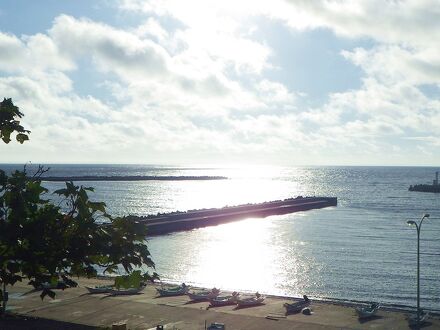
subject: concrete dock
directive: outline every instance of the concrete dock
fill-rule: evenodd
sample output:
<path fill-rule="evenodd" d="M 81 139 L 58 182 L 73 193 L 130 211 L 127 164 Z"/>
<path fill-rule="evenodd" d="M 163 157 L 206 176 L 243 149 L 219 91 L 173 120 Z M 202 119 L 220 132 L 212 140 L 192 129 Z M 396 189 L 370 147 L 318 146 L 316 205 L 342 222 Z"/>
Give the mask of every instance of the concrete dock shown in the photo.
<path fill-rule="evenodd" d="M 180 212 L 144 217 L 132 217 L 137 220 L 146 224 L 148 228 L 148 235 L 159 235 L 177 231 L 188 230 L 201 227 L 212 226 L 239 220 L 251 217 L 256 217 L 260 218 L 275 215 L 281 215 L 296 212 L 333 206 L 337 205 L 337 197 L 299 197 L 282 200 L 253 204 L 249 204 L 212 209 L 197 210 L 193 210 L 185 212 Z"/>

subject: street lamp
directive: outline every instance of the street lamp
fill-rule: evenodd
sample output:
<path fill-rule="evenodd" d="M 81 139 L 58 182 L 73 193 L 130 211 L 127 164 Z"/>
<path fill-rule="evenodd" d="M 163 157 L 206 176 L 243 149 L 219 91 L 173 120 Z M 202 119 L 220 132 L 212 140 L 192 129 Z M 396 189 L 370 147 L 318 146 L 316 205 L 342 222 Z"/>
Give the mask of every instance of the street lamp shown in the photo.
<path fill-rule="evenodd" d="M 417 231 L 417 325 L 419 325 L 420 319 L 420 232 L 423 220 L 426 218 L 429 218 L 430 214 L 424 214 L 419 223 L 418 224 L 414 221 L 410 220 L 406 222 L 410 226 L 415 226 Z"/>

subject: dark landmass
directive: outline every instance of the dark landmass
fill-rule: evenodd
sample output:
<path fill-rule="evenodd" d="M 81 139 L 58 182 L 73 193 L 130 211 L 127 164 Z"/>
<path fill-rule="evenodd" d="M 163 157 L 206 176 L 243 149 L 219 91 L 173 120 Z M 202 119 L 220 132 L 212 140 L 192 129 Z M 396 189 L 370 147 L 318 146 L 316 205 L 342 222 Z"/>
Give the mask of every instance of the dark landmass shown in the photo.
<path fill-rule="evenodd" d="M 220 176 L 62 176 L 58 177 L 50 176 L 44 176 L 40 178 L 43 181 L 61 182 L 68 181 L 154 181 L 152 180 L 161 181 L 178 181 L 201 180 L 224 180 L 228 177 Z"/>
<path fill-rule="evenodd" d="M 235 206 L 228 206 L 221 208 L 216 208 L 195 210 L 191 210 L 184 212 L 175 212 L 162 214 L 143 216 L 131 216 L 129 217 L 146 224 L 149 230 L 149 235 L 160 235 L 172 232 L 188 230 L 201 227 L 212 226 L 239 220 L 246 218 L 253 217 L 261 218 L 273 215 L 279 215 L 308 210 L 333 206 L 337 206 L 337 197 L 300 197 L 253 204 L 247 204 Z"/>
<path fill-rule="evenodd" d="M 435 178 L 433 181 L 432 185 L 430 184 L 420 184 L 412 186 L 413 185 L 410 186 L 408 190 L 410 191 L 423 192 L 440 193 L 439 175 L 439 171 L 435 172 Z"/>
<path fill-rule="evenodd" d="M 408 190 L 410 191 L 423 192 L 440 193 L 440 185 L 418 184 L 420 185 L 418 185 L 410 186 Z"/>

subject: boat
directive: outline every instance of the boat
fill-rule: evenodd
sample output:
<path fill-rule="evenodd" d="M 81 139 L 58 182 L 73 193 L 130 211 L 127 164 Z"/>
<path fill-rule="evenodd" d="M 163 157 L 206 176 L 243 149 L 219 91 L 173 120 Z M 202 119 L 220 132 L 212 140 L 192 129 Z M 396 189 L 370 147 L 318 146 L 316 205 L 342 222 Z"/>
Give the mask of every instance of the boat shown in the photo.
<path fill-rule="evenodd" d="M 364 307 L 357 307 L 355 310 L 357 314 L 359 319 L 363 319 L 372 317 L 373 316 L 374 316 L 379 309 L 380 308 L 380 304 L 376 303 L 372 303 L 370 306 Z"/>
<path fill-rule="evenodd" d="M 137 288 L 119 289 L 111 289 L 108 293 L 113 296 L 124 295 L 132 295 L 139 294 L 145 287 L 146 286 L 141 286 Z"/>
<path fill-rule="evenodd" d="M 220 290 L 216 288 L 211 289 L 213 290 L 205 290 L 189 292 L 187 294 L 191 301 L 207 301 L 218 296 L 220 292 Z"/>
<path fill-rule="evenodd" d="M 114 286 L 112 285 L 100 285 L 102 286 L 97 286 L 93 287 L 85 286 L 85 287 L 89 292 L 91 294 L 110 293 L 113 288 L 114 290 Z"/>
<path fill-rule="evenodd" d="M 260 305 L 264 302 L 265 298 L 266 297 L 261 296 L 262 295 L 257 292 L 254 296 L 246 297 L 237 299 L 237 308 L 248 307 Z"/>
<path fill-rule="evenodd" d="M 426 312 L 422 310 L 420 312 L 420 319 L 418 323 L 417 320 L 417 314 L 415 314 L 411 316 L 408 318 L 408 322 L 410 327 L 413 327 L 424 324 L 428 320 L 429 316 L 429 312 Z"/>
<path fill-rule="evenodd" d="M 286 314 L 290 314 L 297 313 L 301 312 L 303 308 L 307 307 L 310 303 L 310 302 L 309 298 L 305 295 L 303 295 L 303 299 L 302 300 L 291 303 L 285 303 L 284 306 L 286 310 Z"/>
<path fill-rule="evenodd" d="M 237 292 L 233 292 L 232 295 L 223 296 L 219 296 L 209 299 L 210 305 L 210 307 L 219 307 L 224 306 L 233 305 L 237 304 L 237 300 L 240 294 Z"/>
<path fill-rule="evenodd" d="M 166 287 L 156 288 L 157 293 L 162 297 L 171 296 L 175 296 L 184 295 L 188 293 L 189 287 L 184 283 L 180 284 L 182 285 L 170 287 Z"/>
<path fill-rule="evenodd" d="M 214 322 L 216 323 L 211 323 L 210 327 L 209 325 L 207 329 L 208 330 L 224 330 L 226 329 L 225 324 L 221 323 Z"/>

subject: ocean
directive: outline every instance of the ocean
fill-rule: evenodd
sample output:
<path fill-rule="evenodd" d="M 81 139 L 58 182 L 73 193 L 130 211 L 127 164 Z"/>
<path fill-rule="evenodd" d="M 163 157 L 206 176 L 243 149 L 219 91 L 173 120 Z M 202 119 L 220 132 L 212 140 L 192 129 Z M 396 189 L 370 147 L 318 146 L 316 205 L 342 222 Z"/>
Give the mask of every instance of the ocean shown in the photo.
<path fill-rule="evenodd" d="M 205 181 L 77 182 L 95 188 L 92 199 L 106 202 L 109 212 L 114 215 L 140 215 L 261 202 L 300 196 L 333 196 L 338 198 L 338 206 L 261 219 L 251 218 L 227 224 L 148 238 L 147 242 L 158 272 L 163 281 L 201 286 L 287 296 L 301 296 L 305 294 L 314 298 L 359 301 L 377 301 L 392 305 L 416 306 L 417 233 L 415 228 L 406 226 L 407 220 L 419 220 L 425 212 L 431 217 L 424 220 L 421 232 L 421 308 L 440 310 L 440 194 L 408 192 L 409 185 L 432 182 L 436 168 L 422 167 L 239 167 L 233 168 L 130 165 L 51 165 L 50 176 L 83 175 L 109 175 L 227 176 L 227 180 Z M 61 187 L 63 183 L 45 182 L 44 185 L 52 191 Z M 17 166 L 0 164 L 0 168 L 8 170 Z"/>

